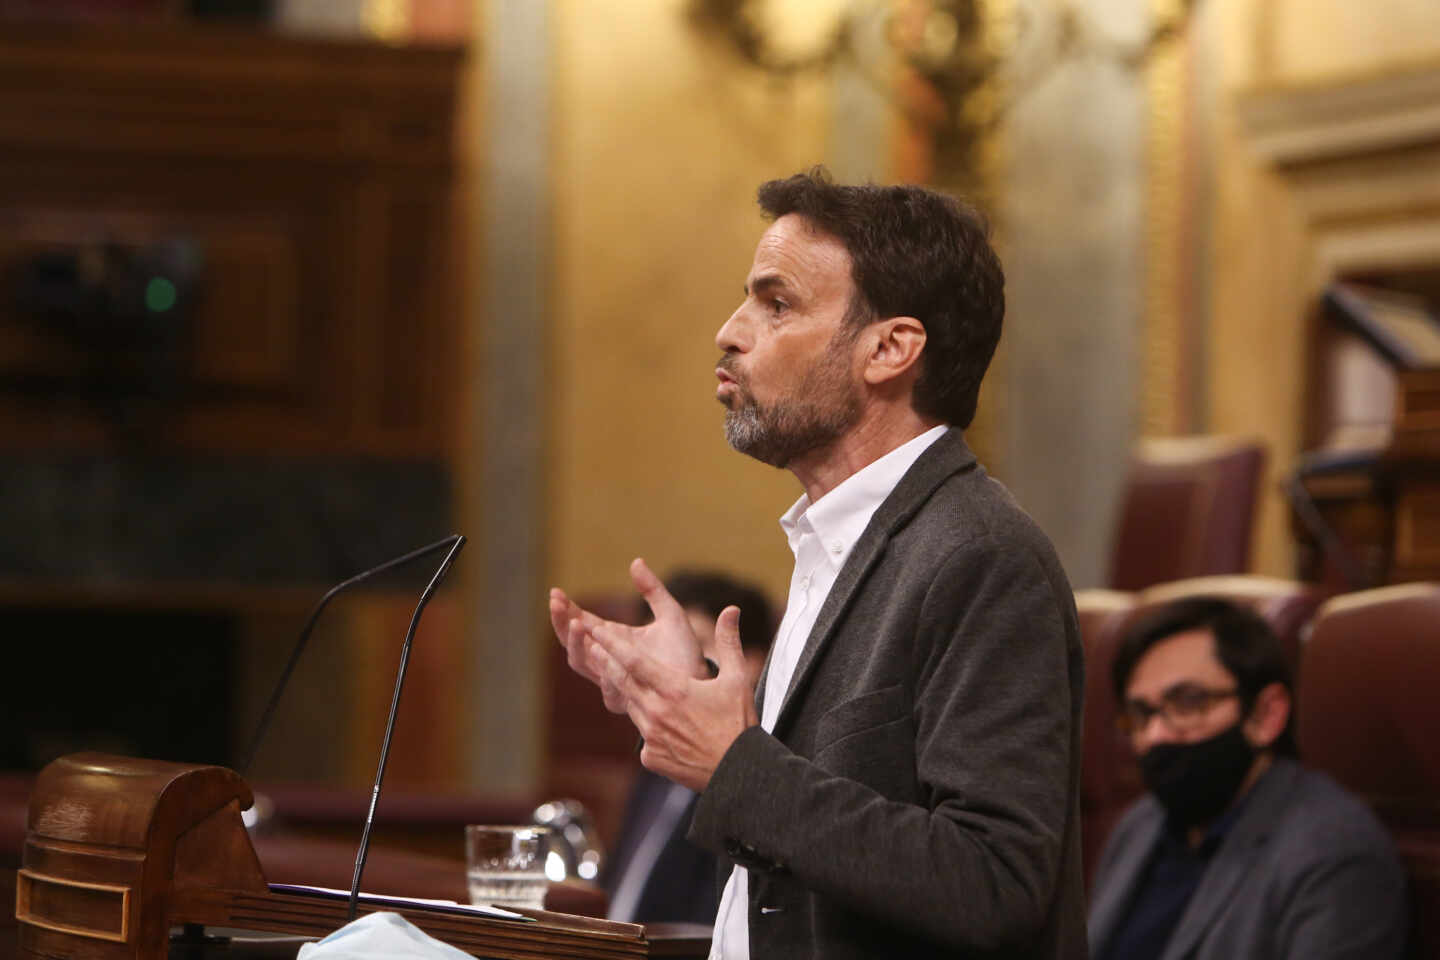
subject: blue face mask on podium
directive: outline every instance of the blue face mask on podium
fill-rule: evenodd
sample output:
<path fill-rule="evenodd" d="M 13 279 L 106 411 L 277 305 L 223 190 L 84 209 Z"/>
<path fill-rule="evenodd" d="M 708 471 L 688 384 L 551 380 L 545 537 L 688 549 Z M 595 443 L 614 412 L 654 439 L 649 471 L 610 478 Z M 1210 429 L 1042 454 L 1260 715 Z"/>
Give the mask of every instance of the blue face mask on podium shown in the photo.
<path fill-rule="evenodd" d="M 1189 743 L 1161 743 L 1153 746 L 1139 758 L 1142 779 L 1164 808 L 1176 827 L 1204 826 L 1219 817 L 1235 798 L 1254 762 L 1256 752 L 1244 735 L 1241 722 L 1207 739 Z"/>

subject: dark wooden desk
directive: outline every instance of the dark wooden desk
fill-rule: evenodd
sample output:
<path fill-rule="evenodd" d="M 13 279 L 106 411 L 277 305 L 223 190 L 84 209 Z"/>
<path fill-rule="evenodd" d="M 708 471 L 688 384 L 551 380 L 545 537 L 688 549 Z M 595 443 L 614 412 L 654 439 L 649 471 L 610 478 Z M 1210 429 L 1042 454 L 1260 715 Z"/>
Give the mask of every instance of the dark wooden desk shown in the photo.
<path fill-rule="evenodd" d="M 39 773 L 31 798 L 23 855 L 15 893 L 19 956 L 97 960 L 160 960 L 169 956 L 171 930 L 178 927 L 217 927 L 319 938 L 346 923 L 346 901 L 271 890 L 239 813 L 253 802 L 249 787 L 232 771 L 220 767 L 169 763 L 90 753 L 61 757 Z M 613 960 L 649 956 L 703 957 L 709 949 L 705 928 L 630 924 L 546 911 L 526 911 L 534 922 L 510 921 L 417 906 L 395 910 L 422 930 L 475 955 L 503 960 Z M 360 913 L 394 907 L 361 903 Z"/>

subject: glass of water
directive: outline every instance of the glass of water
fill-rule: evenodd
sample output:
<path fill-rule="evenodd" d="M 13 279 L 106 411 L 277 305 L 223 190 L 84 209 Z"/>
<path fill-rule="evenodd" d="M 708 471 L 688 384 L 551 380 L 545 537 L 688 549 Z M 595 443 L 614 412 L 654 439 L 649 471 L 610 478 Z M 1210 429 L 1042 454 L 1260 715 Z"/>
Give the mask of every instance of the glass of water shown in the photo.
<path fill-rule="evenodd" d="M 469 899 L 475 905 L 485 904 L 503 908 L 518 907 L 541 909 L 548 884 L 545 869 L 548 847 L 548 831 L 545 827 L 469 825 L 465 827 Z"/>

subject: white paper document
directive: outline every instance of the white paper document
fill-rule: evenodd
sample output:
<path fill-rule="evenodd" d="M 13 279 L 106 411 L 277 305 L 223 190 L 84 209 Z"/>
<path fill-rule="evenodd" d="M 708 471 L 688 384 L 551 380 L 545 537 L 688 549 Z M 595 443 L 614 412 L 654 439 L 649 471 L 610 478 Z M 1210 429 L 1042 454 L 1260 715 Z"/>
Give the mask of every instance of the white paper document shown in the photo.
<path fill-rule="evenodd" d="M 525 922 L 534 922 L 534 918 L 493 906 L 464 904 L 451 900 L 411 898 L 360 892 L 358 901 L 365 904 L 400 908 L 411 907 Z M 271 883 L 268 888 L 273 892 L 349 900 L 350 891 L 315 886 Z"/>

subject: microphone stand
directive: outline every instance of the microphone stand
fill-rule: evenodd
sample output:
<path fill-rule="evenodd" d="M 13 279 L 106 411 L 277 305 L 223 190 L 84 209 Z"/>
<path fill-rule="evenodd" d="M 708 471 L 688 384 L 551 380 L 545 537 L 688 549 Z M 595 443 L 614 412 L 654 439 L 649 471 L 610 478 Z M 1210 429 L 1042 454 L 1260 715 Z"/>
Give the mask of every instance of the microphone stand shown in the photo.
<path fill-rule="evenodd" d="M 404 641 L 391 705 L 388 717 L 370 803 L 357 856 L 348 905 L 348 921 L 353 921 L 356 916 L 360 883 L 368 852 L 368 845 L 389 751 L 412 643 L 422 613 L 442 579 L 447 573 L 454 559 L 466 542 L 464 535 L 456 535 L 449 539 L 453 544 L 420 597 L 411 619 Z"/>
<path fill-rule="evenodd" d="M 338 584 L 325 593 L 313 609 L 299 636 L 298 640 L 263 712 L 250 744 L 239 767 L 242 776 L 247 776 L 279 702 L 301 657 L 321 613 L 333 598 L 354 586 L 391 570 L 449 547 L 454 547 L 446 562 L 446 567 L 465 540 L 464 536 L 456 534 L 383 563 L 360 573 Z"/>

